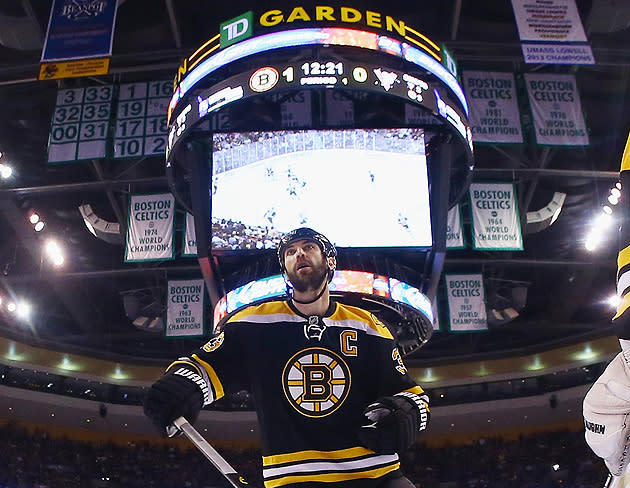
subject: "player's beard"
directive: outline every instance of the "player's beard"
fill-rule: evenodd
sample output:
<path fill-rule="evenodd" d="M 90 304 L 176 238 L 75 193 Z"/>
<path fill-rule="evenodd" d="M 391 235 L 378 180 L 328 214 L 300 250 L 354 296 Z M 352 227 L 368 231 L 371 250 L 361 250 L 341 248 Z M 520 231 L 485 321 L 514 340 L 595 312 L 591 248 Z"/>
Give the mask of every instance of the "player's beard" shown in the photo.
<path fill-rule="evenodd" d="M 328 272 L 327 264 L 324 262 L 318 265 L 314 264 L 311 265 L 311 272 L 300 275 L 297 273 L 287 272 L 287 275 L 293 287 L 297 292 L 304 293 L 310 291 L 320 291 L 323 284 L 327 278 Z"/>

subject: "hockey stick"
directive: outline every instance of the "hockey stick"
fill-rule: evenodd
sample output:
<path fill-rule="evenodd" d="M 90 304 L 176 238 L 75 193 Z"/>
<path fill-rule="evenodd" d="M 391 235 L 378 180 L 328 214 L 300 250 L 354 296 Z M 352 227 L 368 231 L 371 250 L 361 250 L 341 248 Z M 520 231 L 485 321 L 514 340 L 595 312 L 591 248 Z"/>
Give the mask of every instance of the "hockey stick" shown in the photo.
<path fill-rule="evenodd" d="M 237 473 L 233 467 L 228 463 L 184 417 L 179 417 L 172 422 L 171 426 L 167 427 L 167 433 L 169 437 L 172 437 L 181 431 L 201 452 L 227 480 L 234 488 L 241 488 L 250 486 L 241 475 Z"/>

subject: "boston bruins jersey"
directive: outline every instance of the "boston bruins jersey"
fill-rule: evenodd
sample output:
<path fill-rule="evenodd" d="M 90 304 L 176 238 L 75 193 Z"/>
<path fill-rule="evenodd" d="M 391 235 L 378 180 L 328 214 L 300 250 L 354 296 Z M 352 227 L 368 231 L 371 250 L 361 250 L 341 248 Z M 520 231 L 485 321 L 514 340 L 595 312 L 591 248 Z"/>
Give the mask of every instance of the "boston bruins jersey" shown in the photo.
<path fill-rule="evenodd" d="M 323 317 L 302 315 L 287 300 L 275 300 L 245 308 L 231 316 L 219 334 L 190 356 L 180 358 L 169 366 L 168 371 L 173 372 L 180 368 L 191 369 L 190 375 L 205 379 L 204 400 L 205 406 L 229 393 L 246 389 L 253 395 L 262 434 L 263 474 L 266 488 L 297 486 L 317 486 L 319 482 L 342 487 L 345 482 L 364 480 L 361 486 L 368 486 L 385 476 L 399 476 L 399 459 L 397 454 L 379 455 L 359 444 L 356 431 L 365 420 L 363 409 L 380 397 L 401 393 L 413 397 L 424 409 L 428 400 L 422 389 L 410 377 L 388 329 L 372 314 L 356 307 L 333 303 Z M 427 426 L 423 420 L 421 429 Z"/>

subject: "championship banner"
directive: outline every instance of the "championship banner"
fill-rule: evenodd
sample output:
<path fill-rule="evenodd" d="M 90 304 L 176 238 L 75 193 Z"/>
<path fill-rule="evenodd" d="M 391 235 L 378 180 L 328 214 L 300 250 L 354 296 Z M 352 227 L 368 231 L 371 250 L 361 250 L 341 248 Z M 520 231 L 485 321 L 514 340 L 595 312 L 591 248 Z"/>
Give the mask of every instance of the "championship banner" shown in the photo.
<path fill-rule="evenodd" d="M 195 229 L 194 222 L 194 216 L 188 212 L 186 213 L 185 226 L 184 236 L 183 255 L 185 257 L 192 257 L 197 256 L 197 246 Z"/>
<path fill-rule="evenodd" d="M 533 118 L 536 140 L 538 144 L 545 145 L 572 146 L 589 146 L 589 139 L 582 111 L 581 103 L 574 75 L 568 74 L 555 74 L 525 73 L 524 77 Z"/>
<path fill-rule="evenodd" d="M 169 337 L 194 336 L 202 336 L 204 332 L 204 279 L 196 280 L 168 280 L 167 307 L 167 320 L 165 330 L 165 335 Z"/>
<path fill-rule="evenodd" d="M 461 222 L 461 216 L 460 205 L 458 203 L 448 211 L 447 221 L 446 249 L 463 249 L 465 246 Z"/>
<path fill-rule="evenodd" d="M 575 0 L 512 0 L 512 5 L 520 37 L 525 64 L 595 64 L 595 60 L 585 34 Z"/>
<path fill-rule="evenodd" d="M 471 183 L 469 190 L 470 203 L 472 222 L 473 246 L 474 250 L 499 250 L 504 251 L 523 250 L 522 235 L 517 201 L 513 183 Z"/>
<path fill-rule="evenodd" d="M 175 203 L 173 195 L 169 194 L 132 195 L 130 200 L 127 231 L 125 262 L 152 261 L 170 260 L 174 258 L 174 225 Z"/>
<path fill-rule="evenodd" d="M 109 69 L 109 58 L 112 52 L 113 37 L 118 0 L 53 0 L 46 36 L 42 52 L 39 79 L 43 80 L 107 74 Z"/>
<path fill-rule="evenodd" d="M 447 300 L 449 315 L 449 326 L 451 331 L 473 331 L 488 330 L 485 301 L 485 295 L 483 283 L 483 278 L 481 274 L 454 275 L 447 274 L 445 276 L 447 295 Z"/>
<path fill-rule="evenodd" d="M 523 143 L 523 138 L 514 75 L 511 73 L 499 72 L 464 71 L 463 75 L 464 81 L 464 86 L 470 110 L 470 120 L 474 142 L 505 143 Z"/>

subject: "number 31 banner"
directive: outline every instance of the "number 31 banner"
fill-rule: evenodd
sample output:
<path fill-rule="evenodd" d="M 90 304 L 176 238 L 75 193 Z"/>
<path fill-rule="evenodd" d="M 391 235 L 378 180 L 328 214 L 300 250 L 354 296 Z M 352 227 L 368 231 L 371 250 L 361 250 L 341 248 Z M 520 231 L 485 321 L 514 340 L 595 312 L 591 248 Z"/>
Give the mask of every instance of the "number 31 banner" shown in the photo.
<path fill-rule="evenodd" d="M 174 259 L 174 225 L 175 203 L 173 194 L 154 194 L 152 195 L 132 195 L 129 209 L 125 262 L 156 261 Z"/>

